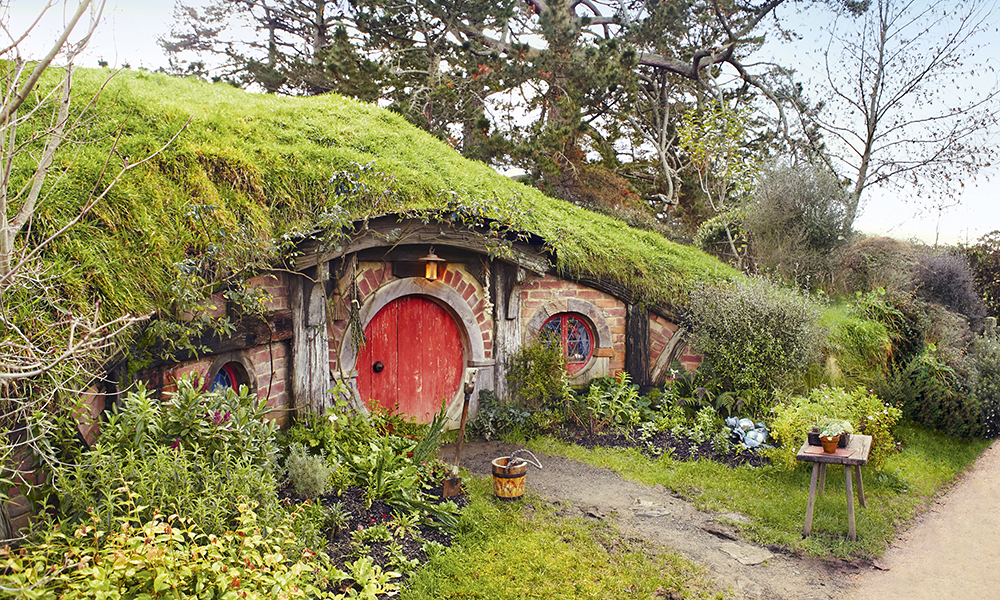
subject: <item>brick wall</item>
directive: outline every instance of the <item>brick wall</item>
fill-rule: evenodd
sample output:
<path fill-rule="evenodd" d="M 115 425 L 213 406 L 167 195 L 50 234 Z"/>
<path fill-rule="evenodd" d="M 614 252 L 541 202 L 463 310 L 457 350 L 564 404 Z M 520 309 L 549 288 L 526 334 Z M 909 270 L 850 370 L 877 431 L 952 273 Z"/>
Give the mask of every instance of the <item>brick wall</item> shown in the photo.
<path fill-rule="evenodd" d="M 655 365 L 663 351 L 667 346 L 671 337 L 679 329 L 677 325 L 655 314 L 650 314 L 650 321 L 649 325 L 650 333 L 650 365 Z"/>
<path fill-rule="evenodd" d="M 527 325 L 535 313 L 541 308 L 551 302 L 572 299 L 584 300 L 598 309 L 610 332 L 612 354 L 609 358 L 608 371 L 611 375 L 624 369 L 625 353 L 625 328 L 626 308 L 623 302 L 603 292 L 547 274 L 543 276 L 530 275 L 522 285 L 521 298 L 521 320 L 523 325 L 522 338 L 528 336 Z"/>

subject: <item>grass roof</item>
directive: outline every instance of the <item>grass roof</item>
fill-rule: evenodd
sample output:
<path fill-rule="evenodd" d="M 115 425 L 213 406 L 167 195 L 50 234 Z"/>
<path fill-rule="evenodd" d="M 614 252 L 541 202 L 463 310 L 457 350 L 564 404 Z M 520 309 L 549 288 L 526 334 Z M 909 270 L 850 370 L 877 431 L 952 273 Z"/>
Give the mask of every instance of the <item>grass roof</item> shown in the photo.
<path fill-rule="evenodd" d="M 117 134 L 121 133 L 112 165 L 139 160 L 166 143 L 190 119 L 185 131 L 156 158 L 129 172 L 104 201 L 52 247 L 48 257 L 59 273 L 66 272 L 66 294 L 86 299 L 101 297 L 119 311 L 141 312 L 169 306 L 178 263 L 188 256 L 228 248 L 250 259 L 275 253 L 274 241 L 291 232 L 314 229 L 331 210 L 349 219 L 416 210 L 442 208 L 455 199 L 514 227 L 542 236 L 553 247 L 560 273 L 593 275 L 626 286 L 649 303 L 682 307 L 686 293 L 697 279 L 735 278 L 737 272 L 704 253 L 550 197 L 499 174 L 483 164 L 463 159 L 456 151 L 387 110 L 332 95 L 307 98 L 281 97 L 248 93 L 222 84 L 212 84 L 142 72 L 120 72 L 105 83 L 110 71 L 80 69 L 75 80 L 76 107 L 80 107 L 104 85 L 86 123 L 59 154 L 48 200 L 40 206 L 31 236 L 39 240 L 75 215 L 97 183 Z M 339 194 L 335 173 L 359 171 L 357 165 L 371 165 L 355 179 L 366 186 L 352 195 Z"/>

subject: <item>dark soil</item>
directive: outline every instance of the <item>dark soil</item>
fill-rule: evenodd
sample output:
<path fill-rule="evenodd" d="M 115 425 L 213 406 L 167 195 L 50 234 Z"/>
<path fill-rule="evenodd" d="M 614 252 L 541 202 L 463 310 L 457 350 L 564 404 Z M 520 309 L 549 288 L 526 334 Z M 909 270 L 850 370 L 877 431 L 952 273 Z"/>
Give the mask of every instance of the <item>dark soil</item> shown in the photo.
<path fill-rule="evenodd" d="M 436 542 L 444 546 L 451 546 L 452 536 L 427 518 L 417 525 L 414 531 L 409 531 L 402 537 L 394 535 L 392 541 L 367 543 L 361 555 L 352 546 L 353 539 L 351 533 L 392 521 L 398 511 L 377 498 L 367 507 L 364 488 L 353 486 L 320 497 L 316 501 L 326 508 L 338 504 L 347 517 L 339 530 L 331 530 L 327 533 L 328 541 L 325 551 L 339 569 L 347 571 L 346 565 L 363 555 L 371 557 L 375 563 L 385 570 L 393 570 L 391 564 L 393 553 L 391 546 L 395 544 L 396 556 L 422 564 L 426 561 L 427 557 L 423 547 L 425 542 Z M 438 503 L 444 502 L 441 486 L 428 490 L 427 500 Z M 280 496 L 292 503 L 303 501 L 286 488 L 280 491 Z M 468 498 L 463 495 L 450 498 L 462 509 L 468 502 Z"/>
<path fill-rule="evenodd" d="M 598 447 L 637 448 L 652 459 L 667 454 L 677 460 L 689 460 L 704 458 L 732 467 L 747 465 L 756 467 L 769 464 L 769 460 L 756 450 L 747 448 L 741 444 L 733 444 L 723 453 L 716 452 L 710 442 L 697 443 L 690 439 L 675 436 L 667 432 L 662 432 L 643 439 L 639 427 L 631 430 L 590 433 L 583 429 L 566 426 L 553 433 L 564 441 L 590 449 Z"/>

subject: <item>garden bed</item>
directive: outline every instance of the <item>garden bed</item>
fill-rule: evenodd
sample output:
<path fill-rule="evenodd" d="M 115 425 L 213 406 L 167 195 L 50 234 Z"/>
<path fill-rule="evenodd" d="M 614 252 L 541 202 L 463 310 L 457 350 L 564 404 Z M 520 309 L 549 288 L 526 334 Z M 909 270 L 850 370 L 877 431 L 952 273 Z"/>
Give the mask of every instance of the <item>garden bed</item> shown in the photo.
<path fill-rule="evenodd" d="M 563 425 L 553 433 L 558 439 L 589 449 L 600 448 L 635 448 L 651 458 L 667 455 L 674 459 L 683 461 L 701 459 L 707 459 L 733 468 L 741 466 L 759 467 L 771 463 L 759 450 L 748 448 L 740 444 L 729 444 L 719 452 L 710 441 L 698 442 L 690 438 L 675 435 L 666 431 L 644 436 L 642 428 L 618 429 L 603 432 L 591 433 L 582 428 L 569 425 Z"/>

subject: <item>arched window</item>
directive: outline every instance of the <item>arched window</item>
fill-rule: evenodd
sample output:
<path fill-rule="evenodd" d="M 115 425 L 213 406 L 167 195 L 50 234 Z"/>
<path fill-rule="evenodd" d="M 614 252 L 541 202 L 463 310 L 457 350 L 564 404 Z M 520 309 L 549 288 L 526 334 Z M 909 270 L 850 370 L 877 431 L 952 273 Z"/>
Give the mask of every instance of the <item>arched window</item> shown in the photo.
<path fill-rule="evenodd" d="M 239 386 L 247 384 L 246 377 L 240 377 L 246 371 L 241 364 L 236 362 L 229 362 L 220 367 L 213 379 L 210 387 L 211 391 L 222 391 L 229 389 L 238 392 Z"/>
<path fill-rule="evenodd" d="M 567 363 L 567 369 L 571 374 L 579 371 L 589 362 L 593 354 L 594 336 L 590 325 L 579 315 L 572 313 L 560 313 L 549 318 L 540 329 L 540 335 L 549 336 L 560 343 Z"/>

